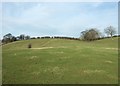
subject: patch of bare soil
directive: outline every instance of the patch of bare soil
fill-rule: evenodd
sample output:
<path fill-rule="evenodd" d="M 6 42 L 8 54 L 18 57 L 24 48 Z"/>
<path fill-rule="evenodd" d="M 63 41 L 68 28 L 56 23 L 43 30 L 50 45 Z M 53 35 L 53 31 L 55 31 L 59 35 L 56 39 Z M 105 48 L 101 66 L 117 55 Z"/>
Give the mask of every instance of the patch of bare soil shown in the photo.
<path fill-rule="evenodd" d="M 55 48 L 53 47 L 43 47 L 39 48 L 30 48 L 33 49 L 44 49 Z"/>
<path fill-rule="evenodd" d="M 67 48 L 65 47 L 42 47 L 40 48 L 30 48 L 33 49 L 45 49 L 56 48 Z"/>
<path fill-rule="evenodd" d="M 118 50 L 118 48 L 106 48 L 104 49 L 114 50 Z"/>

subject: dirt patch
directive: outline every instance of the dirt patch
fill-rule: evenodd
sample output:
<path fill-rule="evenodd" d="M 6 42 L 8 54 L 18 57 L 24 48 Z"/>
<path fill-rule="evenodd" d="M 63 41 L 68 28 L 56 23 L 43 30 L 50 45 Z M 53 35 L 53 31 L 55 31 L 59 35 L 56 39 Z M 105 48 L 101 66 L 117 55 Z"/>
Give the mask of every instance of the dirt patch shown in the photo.
<path fill-rule="evenodd" d="M 110 61 L 105 61 L 106 63 L 110 63 L 110 64 L 114 62 Z"/>
<path fill-rule="evenodd" d="M 118 48 L 106 48 L 104 49 L 114 50 L 118 50 Z"/>
<path fill-rule="evenodd" d="M 68 59 L 72 57 L 67 56 L 63 56 L 65 57 L 60 57 L 60 59 Z"/>
<path fill-rule="evenodd" d="M 36 59 L 40 57 L 34 56 L 33 56 L 28 59 L 32 60 L 30 59 Z"/>
<path fill-rule="evenodd" d="M 62 51 L 58 51 L 60 52 L 48 52 L 51 54 L 63 54 L 65 52 Z"/>
<path fill-rule="evenodd" d="M 40 48 L 30 48 L 33 49 L 45 49 L 56 48 L 67 48 L 65 47 L 42 47 Z M 62 51 L 61 53 L 63 53 Z"/>
<path fill-rule="evenodd" d="M 84 73 L 90 74 L 93 73 L 104 73 L 106 71 L 102 70 L 96 70 L 98 69 L 94 70 L 84 70 Z"/>
<path fill-rule="evenodd" d="M 43 47 L 39 48 L 30 48 L 33 49 L 44 49 L 55 48 L 53 47 Z"/>

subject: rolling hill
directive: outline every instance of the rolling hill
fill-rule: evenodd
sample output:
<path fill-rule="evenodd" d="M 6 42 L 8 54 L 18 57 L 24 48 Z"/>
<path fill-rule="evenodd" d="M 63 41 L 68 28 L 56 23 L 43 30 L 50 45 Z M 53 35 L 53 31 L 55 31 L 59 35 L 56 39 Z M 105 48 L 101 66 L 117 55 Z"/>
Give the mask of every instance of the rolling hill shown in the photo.
<path fill-rule="evenodd" d="M 3 64 L 3 84 L 54 84 L 117 84 L 118 82 L 118 37 L 116 37 L 112 39 L 111 38 L 103 39 L 95 41 L 90 42 L 74 40 L 56 39 L 36 39 L 19 41 L 7 44 L 2 46 Z M 28 49 L 27 47 L 30 42 L 32 44 L 32 48 Z"/>

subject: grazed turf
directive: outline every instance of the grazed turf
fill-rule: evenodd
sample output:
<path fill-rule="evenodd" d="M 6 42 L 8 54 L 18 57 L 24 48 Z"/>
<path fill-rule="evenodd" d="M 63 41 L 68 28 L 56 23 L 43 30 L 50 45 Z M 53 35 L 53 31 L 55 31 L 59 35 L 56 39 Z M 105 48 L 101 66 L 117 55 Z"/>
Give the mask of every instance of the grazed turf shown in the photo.
<path fill-rule="evenodd" d="M 2 85 L 2 46 L 0 44 L 0 85 Z"/>
<path fill-rule="evenodd" d="M 22 83 L 27 84 L 25 83 L 38 84 L 46 84 L 44 83 L 52 84 L 50 83 L 57 84 L 55 83 L 64 84 L 74 84 L 78 83 L 83 84 L 111 84 L 118 83 L 118 49 L 117 51 L 118 45 L 118 38 L 114 38 L 113 41 L 110 37 L 109 39 L 104 39 L 96 41 L 91 42 L 87 42 L 75 40 L 54 39 L 40 39 L 30 40 L 20 41 L 8 44 L 3 46 L 3 52 L 2 50 L 3 56 L 3 83 L 9 84 L 10 83 L 18 84 Z M 27 46 L 30 42 L 32 45 L 32 49 L 28 49 Z"/>

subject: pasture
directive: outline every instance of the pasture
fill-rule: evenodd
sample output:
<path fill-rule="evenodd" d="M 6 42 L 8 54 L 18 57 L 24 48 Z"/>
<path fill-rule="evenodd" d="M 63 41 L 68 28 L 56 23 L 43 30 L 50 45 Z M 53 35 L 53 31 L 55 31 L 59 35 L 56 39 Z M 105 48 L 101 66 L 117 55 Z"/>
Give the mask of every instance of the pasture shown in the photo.
<path fill-rule="evenodd" d="M 110 38 L 89 42 L 75 40 L 55 39 L 36 39 L 19 41 L 3 45 L 2 50 L 3 67 L 2 71 L 3 75 L 2 74 L 3 81 L 2 79 L 3 84 L 117 84 L 118 82 L 118 37 L 116 37 L 112 39 Z M 30 42 L 32 44 L 32 48 L 28 50 L 27 46 Z"/>

